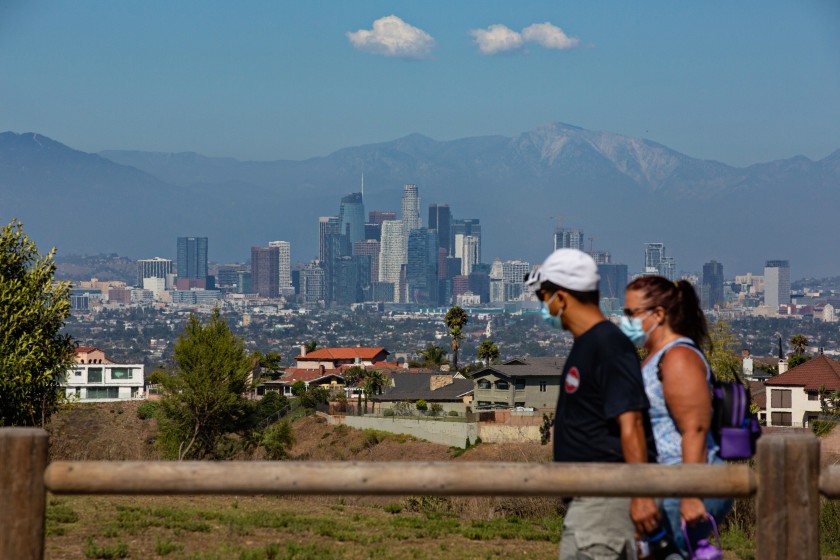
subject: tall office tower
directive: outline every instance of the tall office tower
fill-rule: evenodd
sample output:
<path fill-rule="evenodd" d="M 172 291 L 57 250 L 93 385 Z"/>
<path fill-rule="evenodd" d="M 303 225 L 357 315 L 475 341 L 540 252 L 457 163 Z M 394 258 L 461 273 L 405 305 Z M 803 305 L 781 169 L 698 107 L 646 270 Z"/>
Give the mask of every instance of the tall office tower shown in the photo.
<path fill-rule="evenodd" d="M 334 260 L 332 267 L 332 294 L 331 305 L 336 306 L 348 306 L 361 301 L 361 293 L 359 261 L 351 256 L 343 256 Z M 369 269 L 369 262 L 365 261 L 365 266 Z"/>
<path fill-rule="evenodd" d="M 301 293 L 303 301 L 306 305 L 315 305 L 325 303 L 325 276 L 324 271 L 317 262 L 308 263 L 300 272 Z"/>
<path fill-rule="evenodd" d="M 363 200 L 361 193 L 351 193 L 341 199 L 339 215 L 339 233 L 347 235 L 351 244 L 365 239 L 365 216 Z"/>
<path fill-rule="evenodd" d="M 512 261 L 506 261 L 501 264 L 504 295 L 504 301 L 513 301 L 521 299 L 522 294 L 524 290 L 524 279 L 531 269 L 531 264 L 525 261 L 514 260 Z"/>
<path fill-rule="evenodd" d="M 325 241 L 325 257 L 322 263 L 325 273 L 325 293 L 327 305 L 332 305 L 336 300 L 340 288 L 336 274 L 338 260 L 344 257 L 350 257 L 352 253 L 352 248 L 349 242 L 347 235 L 335 233 L 327 235 Z"/>
<path fill-rule="evenodd" d="M 373 255 L 353 255 L 352 258 L 357 273 L 356 284 L 357 302 L 372 301 L 372 285 L 375 279 L 371 275 L 372 261 Z"/>
<path fill-rule="evenodd" d="M 400 282 L 400 269 L 405 263 L 406 259 L 403 223 L 399 220 L 382 222 L 382 237 L 380 245 L 379 272 L 378 281 L 394 284 L 395 302 L 399 303 L 398 298 Z"/>
<path fill-rule="evenodd" d="M 723 294 L 723 289 L 724 279 L 722 263 L 713 260 L 703 265 L 703 271 L 701 289 L 701 304 L 703 309 L 710 310 L 723 303 L 724 299 Z"/>
<path fill-rule="evenodd" d="M 279 247 L 251 247 L 251 276 L 252 292 L 268 298 L 279 296 Z"/>
<path fill-rule="evenodd" d="M 459 257 L 453 257 L 451 256 L 446 258 L 446 278 L 451 280 L 455 276 L 461 275 L 462 265 L 462 259 Z"/>
<path fill-rule="evenodd" d="M 445 249 L 448 255 L 452 254 L 452 249 L 450 245 L 451 221 L 451 212 L 448 204 L 430 204 L 429 208 L 428 229 L 437 231 L 438 243 L 439 248 Z"/>
<path fill-rule="evenodd" d="M 323 263 L 326 259 L 326 242 L 327 236 L 340 233 L 340 225 L 339 218 L 336 216 L 319 217 L 319 254 L 318 259 Z"/>
<path fill-rule="evenodd" d="M 765 265 L 764 272 L 765 305 L 777 309 L 782 305 L 786 305 L 790 303 L 790 270 L 789 261 L 785 260 L 768 260 Z"/>
<path fill-rule="evenodd" d="M 407 292 L 407 302 L 423 305 L 438 305 L 438 257 L 437 232 L 423 228 L 413 229 L 409 234 L 407 254 L 406 281 L 408 285 Z"/>
<path fill-rule="evenodd" d="M 396 212 L 388 211 L 369 211 L 368 223 L 381 225 L 384 221 L 394 221 L 398 218 Z"/>
<path fill-rule="evenodd" d="M 600 297 L 603 303 L 606 300 L 613 300 L 617 305 L 609 306 L 609 310 L 618 310 L 622 309 L 624 305 L 625 291 L 628 281 L 628 266 L 624 264 L 599 264 L 598 269 L 600 277 L 599 286 Z"/>
<path fill-rule="evenodd" d="M 659 266 L 658 274 L 672 281 L 677 281 L 676 262 L 674 257 L 667 256 L 663 256 Z"/>
<path fill-rule="evenodd" d="M 458 236 L 461 240 L 461 248 L 460 255 L 455 255 L 461 257 L 462 261 L 462 267 L 461 274 L 467 276 L 472 272 L 474 266 L 480 262 L 480 238 L 471 235 L 467 235 L 462 237 Z"/>
<path fill-rule="evenodd" d="M 375 240 L 367 240 L 365 241 L 359 241 L 353 244 L 352 253 L 353 256 L 370 256 L 370 274 L 371 281 L 378 281 L 379 275 L 380 242 Z"/>
<path fill-rule="evenodd" d="M 462 239 L 465 236 L 472 236 L 478 239 L 478 247 L 477 262 L 481 262 L 481 227 L 479 219 L 454 219 L 451 224 L 450 233 L 450 256 L 461 257 L 461 253 L 463 241 L 456 238 L 460 235 Z"/>
<path fill-rule="evenodd" d="M 157 257 L 153 259 L 137 260 L 137 287 L 143 287 L 143 278 L 159 278 L 166 279 L 168 275 L 172 273 L 173 264 L 171 260 Z"/>
<path fill-rule="evenodd" d="M 278 247 L 278 283 L 280 295 L 290 295 L 294 293 L 291 280 L 290 242 L 286 241 L 273 241 L 268 244 L 269 247 Z"/>
<path fill-rule="evenodd" d="M 177 274 L 179 278 L 205 279 L 208 275 L 208 237 L 179 237 L 177 240 Z"/>
<path fill-rule="evenodd" d="M 645 259 L 643 273 L 648 274 L 660 274 L 660 265 L 665 255 L 665 247 L 664 243 L 645 243 Z"/>
<path fill-rule="evenodd" d="M 408 234 L 413 230 L 421 227 L 420 210 L 420 201 L 417 186 L 413 184 L 406 184 L 403 188 L 403 192 L 401 208 L 401 218 L 407 239 Z"/>
<path fill-rule="evenodd" d="M 569 228 L 557 227 L 554 234 L 554 250 L 565 248 L 578 249 L 576 250 L 585 251 L 585 243 L 583 230 L 575 228 Z"/>
<path fill-rule="evenodd" d="M 371 223 L 365 223 L 365 240 L 373 240 L 377 242 L 381 240 L 381 224 Z"/>
<path fill-rule="evenodd" d="M 473 270 L 468 276 L 469 290 L 474 294 L 479 296 L 479 303 L 486 303 L 490 301 L 490 280 L 489 275 L 490 269 L 490 265 L 480 263 L 474 266 Z"/>
<path fill-rule="evenodd" d="M 610 252 L 606 251 L 594 251 L 589 253 L 597 264 L 611 264 L 611 256 Z"/>

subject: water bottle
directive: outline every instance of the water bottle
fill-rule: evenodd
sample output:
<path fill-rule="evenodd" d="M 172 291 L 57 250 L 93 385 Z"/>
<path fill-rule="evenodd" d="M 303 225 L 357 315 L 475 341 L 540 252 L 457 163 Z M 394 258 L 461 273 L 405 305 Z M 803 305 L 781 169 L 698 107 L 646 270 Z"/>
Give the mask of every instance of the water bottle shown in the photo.
<path fill-rule="evenodd" d="M 650 555 L 653 560 L 683 560 L 683 557 L 678 548 L 674 543 L 672 537 L 664 527 L 660 526 L 649 535 L 647 539 Z"/>

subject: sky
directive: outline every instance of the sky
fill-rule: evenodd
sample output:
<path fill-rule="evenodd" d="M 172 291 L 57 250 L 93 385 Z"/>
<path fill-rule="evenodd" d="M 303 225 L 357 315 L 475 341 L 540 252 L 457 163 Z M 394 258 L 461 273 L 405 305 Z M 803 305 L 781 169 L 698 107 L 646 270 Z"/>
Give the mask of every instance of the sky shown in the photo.
<path fill-rule="evenodd" d="M 840 148 L 840 2 L 833 0 L 732 0 L 622 2 L 597 0 L 563 1 L 429 0 L 410 2 L 375 0 L 240 1 L 85 0 L 38 2 L 4 0 L 0 2 L 0 131 L 38 132 L 84 152 L 118 149 L 197 153 L 248 160 L 302 159 L 326 155 L 341 148 L 385 141 L 416 133 L 440 140 L 497 134 L 512 136 L 555 121 L 650 139 L 691 156 L 741 166 L 801 155 L 817 160 Z"/>

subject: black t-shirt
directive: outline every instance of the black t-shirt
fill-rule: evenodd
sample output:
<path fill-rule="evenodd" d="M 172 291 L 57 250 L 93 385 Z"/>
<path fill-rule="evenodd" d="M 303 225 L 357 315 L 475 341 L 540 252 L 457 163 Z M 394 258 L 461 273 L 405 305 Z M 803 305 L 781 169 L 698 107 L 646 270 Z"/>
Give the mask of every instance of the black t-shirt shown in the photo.
<path fill-rule="evenodd" d="M 643 411 L 649 463 L 655 461 L 656 453 L 648 414 L 649 402 L 646 396 L 638 357 L 632 343 L 614 324 L 605 320 L 576 338 L 563 370 L 554 427 L 554 460 L 565 462 L 624 462 L 617 417 L 628 411 Z"/>

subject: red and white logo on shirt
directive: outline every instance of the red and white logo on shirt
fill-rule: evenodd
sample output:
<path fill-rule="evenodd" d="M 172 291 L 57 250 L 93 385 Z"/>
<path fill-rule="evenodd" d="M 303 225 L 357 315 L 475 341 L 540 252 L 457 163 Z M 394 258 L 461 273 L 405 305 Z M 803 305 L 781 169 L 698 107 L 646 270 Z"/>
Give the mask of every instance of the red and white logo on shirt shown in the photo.
<path fill-rule="evenodd" d="M 576 367 L 572 367 L 568 372 L 565 381 L 565 389 L 566 393 L 570 394 L 576 392 L 579 387 L 580 383 L 580 373 Z"/>

